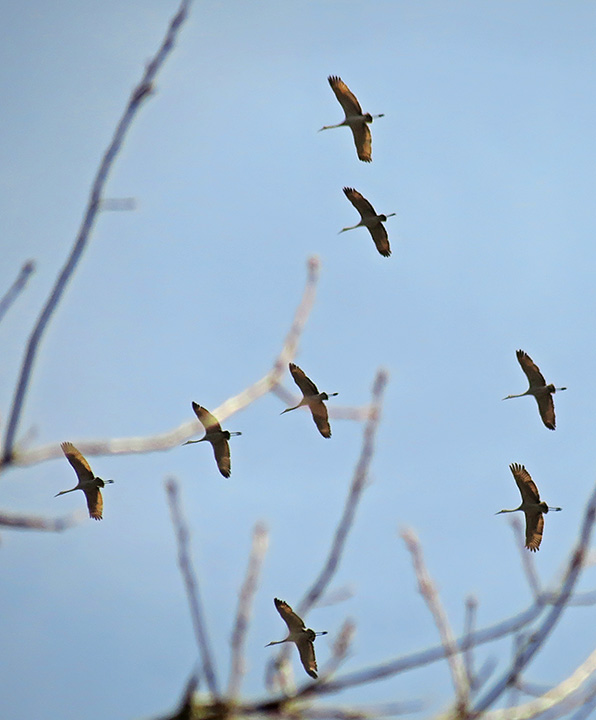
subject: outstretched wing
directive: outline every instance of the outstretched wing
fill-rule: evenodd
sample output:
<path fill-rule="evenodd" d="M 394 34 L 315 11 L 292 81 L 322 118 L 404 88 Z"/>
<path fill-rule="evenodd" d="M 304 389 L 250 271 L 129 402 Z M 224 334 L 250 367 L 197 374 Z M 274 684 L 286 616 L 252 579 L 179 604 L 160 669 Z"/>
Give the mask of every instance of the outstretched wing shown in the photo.
<path fill-rule="evenodd" d="M 103 500 L 101 492 L 98 487 L 88 487 L 83 488 L 86 498 L 89 514 L 90 517 L 96 520 L 101 520 L 103 511 Z"/>
<path fill-rule="evenodd" d="M 307 377 L 302 369 L 293 363 L 289 363 L 289 369 L 293 378 L 305 397 L 320 394 L 314 382 Z"/>
<path fill-rule="evenodd" d="M 71 442 L 63 442 L 61 445 L 61 449 L 69 462 L 74 469 L 81 484 L 92 482 L 95 477 L 87 461 L 78 449 Z"/>
<path fill-rule="evenodd" d="M 391 256 L 391 251 L 387 231 L 381 221 L 378 224 L 368 228 L 378 251 L 382 256 L 387 257 Z"/>
<path fill-rule="evenodd" d="M 544 524 L 544 518 L 542 512 L 525 512 L 526 522 L 526 548 L 533 552 L 538 552 L 542 539 Z"/>
<path fill-rule="evenodd" d="M 314 648 L 314 643 L 303 636 L 296 642 L 299 652 L 301 661 L 305 670 L 309 676 L 317 680 L 317 666 Z"/>
<path fill-rule="evenodd" d="M 554 401 L 551 393 L 545 393 L 536 398 L 538 405 L 540 415 L 544 424 L 548 429 L 555 430 L 555 416 Z"/>
<path fill-rule="evenodd" d="M 204 427 L 206 432 L 207 433 L 215 431 L 221 431 L 221 427 L 217 419 L 207 410 L 207 409 L 192 401 L 192 407 L 199 420 Z"/>
<path fill-rule="evenodd" d="M 376 216 L 377 214 L 372 205 L 362 194 L 353 188 L 344 186 L 343 191 L 348 199 L 357 210 L 363 219 L 367 217 Z"/>
<path fill-rule="evenodd" d="M 520 492 L 523 502 L 529 502 L 537 505 L 540 501 L 539 492 L 536 485 L 532 479 L 529 473 L 524 466 L 517 463 L 510 464 L 510 469 Z"/>
<path fill-rule="evenodd" d="M 537 365 L 533 361 L 528 354 L 521 350 L 517 350 L 516 353 L 517 358 L 529 382 L 531 388 L 545 386 L 546 384 L 545 380 Z"/>
<path fill-rule="evenodd" d="M 231 476 L 231 468 L 230 449 L 228 441 L 224 439 L 216 442 L 212 442 L 215 457 L 220 473 L 227 478 Z"/>
<path fill-rule="evenodd" d="M 331 430 L 328 418 L 328 411 L 323 401 L 320 401 L 309 405 L 314 421 L 322 436 L 326 438 L 331 438 Z"/>
<path fill-rule="evenodd" d="M 274 603 L 276 608 L 288 627 L 289 633 L 296 633 L 306 629 L 303 621 L 292 609 L 287 602 L 274 597 Z"/>
<path fill-rule="evenodd" d="M 344 82 L 338 76 L 329 76 L 328 81 L 336 97 L 343 109 L 346 116 L 362 115 L 361 107 L 357 99 Z"/>
<path fill-rule="evenodd" d="M 372 138 L 369 126 L 364 122 L 356 124 L 351 124 L 351 128 L 358 157 L 362 162 L 372 162 Z"/>

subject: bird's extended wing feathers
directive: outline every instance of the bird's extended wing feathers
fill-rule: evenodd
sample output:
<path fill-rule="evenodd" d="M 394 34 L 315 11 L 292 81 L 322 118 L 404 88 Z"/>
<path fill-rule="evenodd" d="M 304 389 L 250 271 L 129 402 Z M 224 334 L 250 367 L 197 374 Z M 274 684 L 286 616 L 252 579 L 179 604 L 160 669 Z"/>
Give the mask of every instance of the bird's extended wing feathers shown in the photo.
<path fill-rule="evenodd" d="M 370 129 L 367 124 L 363 122 L 356 125 L 352 124 L 351 128 L 358 157 L 362 162 L 372 162 L 372 137 Z"/>
<path fill-rule="evenodd" d="M 290 633 L 297 632 L 305 629 L 305 625 L 303 621 L 291 608 L 288 603 L 278 598 L 274 598 L 274 604 L 280 615 L 288 627 Z"/>
<path fill-rule="evenodd" d="M 533 552 L 538 551 L 542 539 L 544 524 L 544 519 L 543 514 L 539 512 L 531 513 L 525 512 L 526 522 L 526 548 Z"/>
<path fill-rule="evenodd" d="M 380 254 L 385 257 L 389 257 L 391 254 L 391 250 L 387 231 L 383 224 L 380 222 L 376 225 L 368 228 L 377 249 Z"/>
<path fill-rule="evenodd" d="M 343 191 L 348 199 L 357 210 L 363 219 L 366 217 L 376 216 L 377 214 L 372 205 L 362 194 L 355 189 L 350 187 L 344 187 Z"/>
<path fill-rule="evenodd" d="M 212 444 L 216 461 L 221 474 L 226 478 L 230 477 L 231 471 L 230 449 L 228 441 L 224 439 L 217 442 L 212 442 Z"/>
<path fill-rule="evenodd" d="M 63 442 L 61 445 L 61 449 L 69 462 L 74 469 L 80 482 L 84 483 L 92 481 L 95 477 L 88 462 L 86 460 L 80 451 L 70 442 Z"/>
<path fill-rule="evenodd" d="M 90 517 L 96 520 L 101 520 L 103 511 L 103 498 L 101 492 L 98 487 L 86 487 L 84 490 Z"/>
<path fill-rule="evenodd" d="M 317 666 L 314 648 L 314 643 L 305 637 L 303 637 L 296 643 L 303 666 L 308 675 L 317 680 Z"/>
<path fill-rule="evenodd" d="M 539 412 L 545 426 L 551 430 L 555 430 L 556 423 L 555 416 L 554 401 L 551 393 L 536 396 L 536 400 L 538 404 Z"/>
<path fill-rule="evenodd" d="M 539 503 L 540 499 L 539 492 L 536 485 L 532 479 L 529 473 L 524 466 L 517 463 L 512 463 L 510 468 L 521 495 L 524 502 Z"/>
<path fill-rule="evenodd" d="M 221 431 L 221 426 L 217 419 L 205 408 L 193 401 L 192 403 L 192 407 L 199 420 L 204 427 L 206 432 L 217 431 Z"/>
<path fill-rule="evenodd" d="M 311 396 L 320 394 L 314 382 L 307 377 L 302 369 L 293 363 L 289 363 L 289 369 L 295 382 L 302 392 L 305 397 Z"/>
<path fill-rule="evenodd" d="M 517 350 L 516 353 L 517 358 L 530 384 L 530 387 L 545 386 L 546 382 L 540 370 L 527 353 L 522 350 Z"/>
<path fill-rule="evenodd" d="M 329 76 L 328 81 L 337 99 L 345 112 L 346 116 L 362 115 L 361 107 L 357 99 L 344 82 L 338 76 Z"/>
<path fill-rule="evenodd" d="M 328 418 L 328 411 L 323 401 L 321 401 L 309 405 L 314 421 L 322 436 L 326 438 L 331 438 L 331 430 Z"/>

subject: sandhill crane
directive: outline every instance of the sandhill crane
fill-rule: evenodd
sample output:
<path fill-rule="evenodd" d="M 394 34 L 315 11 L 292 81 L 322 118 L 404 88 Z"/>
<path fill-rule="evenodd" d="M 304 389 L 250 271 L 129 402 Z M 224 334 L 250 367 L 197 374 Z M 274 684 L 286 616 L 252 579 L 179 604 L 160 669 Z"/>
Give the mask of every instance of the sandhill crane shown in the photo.
<path fill-rule="evenodd" d="M 231 469 L 230 450 L 228 440 L 233 436 L 238 436 L 242 434 L 241 432 L 231 432 L 226 430 L 222 430 L 221 426 L 215 417 L 206 409 L 193 401 L 192 407 L 199 420 L 205 429 L 205 434 L 200 440 L 190 440 L 184 443 L 184 445 L 207 441 L 212 444 L 216 461 L 220 472 L 226 478 L 230 477 Z"/>
<path fill-rule="evenodd" d="M 303 397 L 301 401 L 295 406 L 284 410 L 281 414 L 291 411 L 303 406 L 307 406 L 310 408 L 314 421 L 322 436 L 326 438 L 331 438 L 331 430 L 329 422 L 327 409 L 323 401 L 327 400 L 331 397 L 339 394 L 320 392 L 312 380 L 307 377 L 302 369 L 293 363 L 289 363 L 289 369 L 295 382 L 301 390 Z"/>
<path fill-rule="evenodd" d="M 366 199 L 355 188 L 345 187 L 342 190 L 348 199 L 357 210 L 361 216 L 361 220 L 357 225 L 349 227 L 343 228 L 340 233 L 360 227 L 366 227 L 370 233 L 378 251 L 382 256 L 387 257 L 391 256 L 391 251 L 387 231 L 382 223 L 386 221 L 388 217 L 394 216 L 397 213 L 391 213 L 387 215 L 382 214 L 378 215 L 370 202 Z"/>
<path fill-rule="evenodd" d="M 516 353 L 517 358 L 529 382 L 529 387 L 526 392 L 518 395 L 510 395 L 502 399 L 509 399 L 529 395 L 533 395 L 537 402 L 541 418 L 545 426 L 551 430 L 555 430 L 555 417 L 554 402 L 552 396 L 555 392 L 566 390 L 565 387 L 557 388 L 552 384 L 547 385 L 545 380 L 537 365 L 532 360 L 523 350 L 517 350 Z"/>
<path fill-rule="evenodd" d="M 77 490 L 82 490 L 85 494 L 90 518 L 97 520 L 102 520 L 103 503 L 103 499 L 99 488 L 103 488 L 106 484 L 113 483 L 113 480 L 104 480 L 95 476 L 86 460 L 79 450 L 71 442 L 63 442 L 60 447 L 67 459 L 76 472 L 78 479 L 78 484 L 72 489 L 59 492 L 55 497 Z"/>
<path fill-rule="evenodd" d="M 372 162 L 371 133 L 367 123 L 372 123 L 375 118 L 383 117 L 383 114 L 373 115 L 369 113 L 363 114 L 361 107 L 357 99 L 344 82 L 338 76 L 329 76 L 328 81 L 337 99 L 343 108 L 345 115 L 344 121 L 336 125 L 325 126 L 319 131 L 345 126 L 349 126 L 352 131 L 358 156 L 361 161 Z"/>
<path fill-rule="evenodd" d="M 546 502 L 540 500 L 539 492 L 529 473 L 524 466 L 514 462 L 510 468 L 520 492 L 522 499 L 520 506 L 512 510 L 504 509 L 495 514 L 523 511 L 525 515 L 526 525 L 526 548 L 533 552 L 538 551 L 542 539 L 544 524 L 543 514 L 553 511 L 561 511 L 560 507 L 549 507 Z"/>
<path fill-rule="evenodd" d="M 317 636 L 327 634 L 327 631 L 317 632 L 305 627 L 303 620 L 298 616 L 286 602 L 274 597 L 274 603 L 276 608 L 288 627 L 289 633 L 287 637 L 283 640 L 270 642 L 264 647 L 287 642 L 294 642 L 298 649 L 303 666 L 308 675 L 317 680 L 317 666 L 314 649 L 314 641 Z"/>

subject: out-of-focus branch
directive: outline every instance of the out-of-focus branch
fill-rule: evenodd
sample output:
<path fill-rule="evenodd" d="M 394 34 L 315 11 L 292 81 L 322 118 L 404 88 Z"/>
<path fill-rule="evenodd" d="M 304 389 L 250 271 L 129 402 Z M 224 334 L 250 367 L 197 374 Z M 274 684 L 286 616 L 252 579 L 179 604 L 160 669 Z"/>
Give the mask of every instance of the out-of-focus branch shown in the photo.
<path fill-rule="evenodd" d="M 35 262 L 32 260 L 28 260 L 22 267 L 18 276 L 6 293 L 0 300 L 0 322 L 8 310 L 25 287 L 30 275 L 35 271 Z"/>
<path fill-rule="evenodd" d="M 446 614 L 441 602 L 435 585 L 425 565 L 421 547 L 418 539 L 412 529 L 403 530 L 401 535 L 411 555 L 419 590 L 433 617 L 447 658 L 453 681 L 456 697 L 456 711 L 458 717 L 465 717 L 469 701 L 470 687 L 463 659 L 457 651 L 457 645 Z"/>
<path fill-rule="evenodd" d="M 353 621 L 347 619 L 343 624 L 337 637 L 332 646 L 332 656 L 320 673 L 322 681 L 332 676 L 347 657 L 350 650 L 353 639 L 355 635 L 356 627 Z"/>
<path fill-rule="evenodd" d="M 510 517 L 510 523 L 514 533 L 515 543 L 520 553 L 523 570 L 534 598 L 538 603 L 541 599 L 542 591 L 535 567 L 533 554 L 527 551 L 525 547 L 525 538 L 521 520 L 517 517 Z"/>
<path fill-rule="evenodd" d="M 7 527 L 14 529 L 37 530 L 56 532 L 60 532 L 77 524 L 83 515 L 82 513 L 74 513 L 70 515 L 54 519 L 50 519 L 39 516 L 11 514 L 0 511 L 0 526 Z"/>
<path fill-rule="evenodd" d="M 227 400 L 212 412 L 222 422 L 233 414 L 245 408 L 258 398 L 277 387 L 287 367 L 288 362 L 294 357 L 301 335 L 314 303 L 320 267 L 319 259 L 315 255 L 308 260 L 306 285 L 289 331 L 284 341 L 282 348 L 271 369 L 265 376 L 237 395 Z M 156 435 L 137 437 L 130 437 L 90 441 L 77 441 L 76 445 L 86 456 L 143 453 L 168 450 L 179 445 L 197 433 L 197 418 L 185 422 L 173 429 Z M 12 465 L 25 466 L 34 464 L 61 456 L 60 446 L 56 443 L 29 450 L 19 450 L 12 453 L 11 460 Z"/>
<path fill-rule="evenodd" d="M 567 712 L 574 703 L 572 697 L 593 675 L 596 671 L 596 649 L 571 675 L 558 685 L 534 700 L 514 707 L 504 708 L 495 711 L 487 712 L 482 716 L 483 720 L 523 720 L 535 717 L 559 705 L 565 701 L 565 712 Z M 584 698 L 577 698 L 577 703 L 583 702 Z"/>
<path fill-rule="evenodd" d="M 368 478 L 368 472 L 374 453 L 374 443 L 377 429 L 380 419 L 383 395 L 389 377 L 385 370 L 379 370 L 374 380 L 370 408 L 367 421 L 364 428 L 362 450 L 355 471 L 342 516 L 340 520 L 326 561 L 319 575 L 298 606 L 297 611 L 299 615 L 306 614 L 322 595 L 332 579 L 337 569 L 341 559 L 347 537 L 352 527 L 356 511 Z"/>
<path fill-rule="evenodd" d="M 195 636 L 202 661 L 204 675 L 210 692 L 216 700 L 219 696 L 217 682 L 204 618 L 199 596 L 198 586 L 189 553 L 189 534 L 187 526 L 183 518 L 178 498 L 178 487 L 175 479 L 168 479 L 165 484 L 178 548 L 178 561 L 185 585 Z"/>
<path fill-rule="evenodd" d="M 133 91 L 108 147 L 102 159 L 93 182 L 83 220 L 69 258 L 61 271 L 31 334 L 29 339 L 16 388 L 8 421 L 3 447 L 1 464 L 7 464 L 11 462 L 17 429 L 38 348 L 46 328 L 86 247 L 98 213 L 101 209 L 101 197 L 111 169 L 129 129 L 142 103 L 152 93 L 153 81 L 172 49 L 180 28 L 186 17 L 191 0 L 182 0 L 177 13 L 173 18 L 160 48 L 147 66 L 140 82 Z"/>
<path fill-rule="evenodd" d="M 473 634 L 476 626 L 476 618 L 478 603 L 477 599 L 473 596 L 469 596 L 466 600 L 466 608 L 464 626 L 464 638 L 469 637 Z M 471 692 L 477 688 L 476 676 L 474 668 L 474 658 L 473 647 L 469 646 L 463 652 L 463 661 Z"/>
<path fill-rule="evenodd" d="M 541 626 L 530 635 L 512 665 L 484 696 L 476 704 L 473 709 L 474 716 L 478 716 L 489 708 L 501 695 L 508 686 L 514 682 L 542 645 L 554 627 L 564 609 L 582 570 L 590 541 L 596 515 L 596 489 L 595 487 L 588 503 L 577 544 L 571 555 L 565 574 L 563 578 L 557 600 L 549 610 Z"/>
<path fill-rule="evenodd" d="M 238 608 L 231 640 L 231 668 L 228 689 L 228 696 L 232 699 L 239 693 L 242 676 L 245 672 L 244 651 L 244 644 L 252 607 L 252 604 L 265 554 L 268 546 L 268 533 L 264 524 L 258 523 L 255 528 L 246 576 L 239 594 Z"/>
<path fill-rule="evenodd" d="M 305 615 L 323 594 L 334 576 L 340 561 L 348 534 L 352 526 L 359 501 L 366 486 L 368 471 L 374 452 L 374 440 L 380 418 L 383 394 L 388 380 L 388 374 L 383 370 L 379 370 L 374 380 L 368 418 L 363 431 L 363 442 L 360 456 L 356 466 L 342 515 L 338 525 L 325 563 L 319 575 L 298 605 L 296 611 L 301 616 Z M 278 667 L 285 667 L 291 649 L 282 645 L 276 660 L 270 661 Z M 317 686 L 323 684 L 319 682 Z"/>

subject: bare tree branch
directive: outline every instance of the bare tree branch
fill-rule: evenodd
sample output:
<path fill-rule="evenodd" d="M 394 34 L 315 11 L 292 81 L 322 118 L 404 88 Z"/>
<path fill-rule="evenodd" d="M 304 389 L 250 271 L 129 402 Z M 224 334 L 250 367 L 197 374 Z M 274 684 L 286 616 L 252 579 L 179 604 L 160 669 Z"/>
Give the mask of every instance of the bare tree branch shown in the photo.
<path fill-rule="evenodd" d="M 14 529 L 37 530 L 56 532 L 61 532 L 79 523 L 83 513 L 76 512 L 70 515 L 54 519 L 50 519 L 39 516 L 29 515 L 11 514 L 0 511 L 0 526 Z"/>
<path fill-rule="evenodd" d="M 582 570 L 590 541 L 596 514 L 596 487 L 592 493 L 588 503 L 576 548 L 572 551 L 557 600 L 548 612 L 541 626 L 529 636 L 524 646 L 520 651 L 514 663 L 483 697 L 478 701 L 473 709 L 475 716 L 487 710 L 501 695 L 506 688 L 517 679 L 523 669 L 530 661 L 544 642 L 554 627 L 564 609 Z"/>
<path fill-rule="evenodd" d="M 535 567 L 534 559 L 534 555 L 525 549 L 525 535 L 521 520 L 517 517 L 510 517 L 510 523 L 514 533 L 515 543 L 520 553 L 523 569 L 531 591 L 536 601 L 541 599 L 542 591 Z"/>
<path fill-rule="evenodd" d="M 196 640 L 202 662 L 207 685 L 212 696 L 217 699 L 219 695 L 217 682 L 202 608 L 200 600 L 196 575 L 193 569 L 189 551 L 189 535 L 188 528 L 183 518 L 178 498 L 178 487 L 176 481 L 170 477 L 165 483 L 178 549 L 178 561 L 185 585 Z"/>
<path fill-rule="evenodd" d="M 68 260 L 61 271 L 32 332 L 28 342 L 13 400 L 4 441 L 1 464 L 9 464 L 12 458 L 15 437 L 38 348 L 46 328 L 86 247 L 98 213 L 101 208 L 101 197 L 110 172 L 128 131 L 144 99 L 151 94 L 154 80 L 173 47 L 180 28 L 186 17 L 191 0 L 182 0 L 178 10 L 171 22 L 161 46 L 156 54 L 147 66 L 140 82 L 133 91 L 111 141 L 102 159 L 93 183 L 82 223 Z"/>
<path fill-rule="evenodd" d="M 252 602 L 255 594 L 262 565 L 268 546 L 268 533 L 264 523 L 258 523 L 255 528 L 246 576 L 239 595 L 238 608 L 231 640 L 231 668 L 228 689 L 228 696 L 232 699 L 239 693 L 242 676 L 245 672 L 244 649 L 244 644 L 252 607 Z"/>
<path fill-rule="evenodd" d="M 306 285 L 291 326 L 281 350 L 272 367 L 265 376 L 237 395 L 227 400 L 212 412 L 221 421 L 241 410 L 266 393 L 277 388 L 279 382 L 287 367 L 288 362 L 294 357 L 302 333 L 313 306 L 319 274 L 320 265 L 317 256 L 308 259 Z M 97 440 L 77 441 L 76 445 L 87 456 L 144 453 L 156 451 L 163 451 L 176 447 L 197 433 L 197 422 L 196 418 L 185 422 L 173 429 L 156 435 Z M 11 464 L 17 466 L 27 466 L 62 456 L 60 445 L 55 443 L 28 450 L 15 450 L 10 457 Z"/>
<path fill-rule="evenodd" d="M 6 293 L 0 300 L 0 322 L 8 310 L 22 291 L 23 291 L 30 276 L 35 271 L 35 262 L 32 260 L 28 260 L 21 268 L 20 273 Z"/>
<path fill-rule="evenodd" d="M 458 652 L 454 636 L 434 583 L 425 565 L 420 543 L 412 529 L 405 529 L 401 534 L 411 555 L 420 593 L 425 601 L 435 621 L 448 662 L 452 677 L 456 695 L 456 711 L 461 717 L 465 717 L 469 701 L 470 689 L 468 678 L 463 660 Z"/>
<path fill-rule="evenodd" d="M 388 374 L 383 370 L 379 370 L 374 380 L 369 414 L 363 433 L 363 443 L 361 453 L 355 471 L 342 516 L 339 523 L 326 561 L 319 575 L 298 606 L 297 611 L 299 615 L 306 614 L 322 595 L 332 579 L 339 565 L 348 535 L 352 527 L 356 511 L 368 478 L 368 472 L 374 451 L 374 444 L 376 433 L 380 419 L 383 395 L 388 379 Z"/>
<path fill-rule="evenodd" d="M 466 609 L 464 625 L 464 638 L 468 637 L 472 635 L 476 626 L 476 618 L 478 603 L 477 599 L 473 596 L 469 596 L 466 600 Z M 477 686 L 476 676 L 474 668 L 474 658 L 473 647 L 469 646 L 463 652 L 463 661 L 471 692 L 475 690 Z"/>

